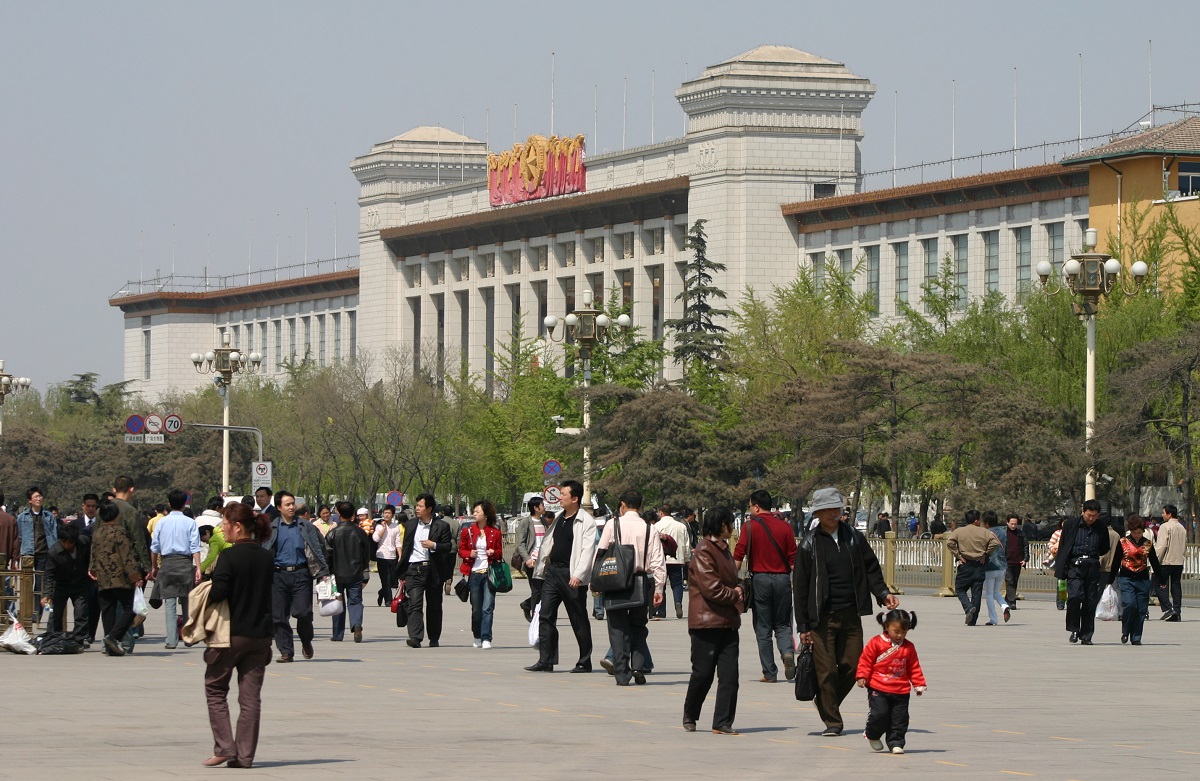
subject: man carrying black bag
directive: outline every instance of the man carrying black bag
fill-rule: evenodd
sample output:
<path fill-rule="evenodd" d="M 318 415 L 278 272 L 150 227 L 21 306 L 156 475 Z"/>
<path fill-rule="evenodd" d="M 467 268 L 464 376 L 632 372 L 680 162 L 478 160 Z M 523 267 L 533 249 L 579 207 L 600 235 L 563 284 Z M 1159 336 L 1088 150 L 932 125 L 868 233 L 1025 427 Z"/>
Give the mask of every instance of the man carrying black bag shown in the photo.
<path fill-rule="evenodd" d="M 619 539 L 619 545 L 632 547 L 634 554 L 634 579 L 641 573 L 653 577 L 652 601 L 655 606 L 663 601 L 666 576 L 665 558 L 659 537 L 639 514 L 643 501 L 642 494 L 636 490 L 628 490 L 620 495 L 619 517 L 606 524 L 598 544 L 598 560 Z M 651 599 L 640 607 L 616 608 L 609 603 L 607 620 L 610 643 L 614 652 L 614 674 L 618 686 L 629 686 L 631 679 L 640 685 L 645 683 L 644 672 L 646 661 L 640 648 L 645 646 Z"/>

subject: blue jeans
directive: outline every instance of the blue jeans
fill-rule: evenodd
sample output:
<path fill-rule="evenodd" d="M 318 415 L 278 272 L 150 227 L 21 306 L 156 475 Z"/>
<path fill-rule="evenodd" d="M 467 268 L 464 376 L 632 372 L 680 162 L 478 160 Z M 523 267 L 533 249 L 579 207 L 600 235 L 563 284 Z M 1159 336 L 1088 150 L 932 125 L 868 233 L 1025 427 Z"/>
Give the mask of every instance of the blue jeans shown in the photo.
<path fill-rule="evenodd" d="M 786 573 L 769 573 L 762 572 L 753 574 L 753 613 L 754 625 L 763 677 L 777 678 L 778 670 L 774 657 L 773 640 L 781 657 L 794 656 L 795 652 L 791 627 L 792 609 L 791 577 Z"/>
<path fill-rule="evenodd" d="M 347 614 L 349 614 L 351 628 L 363 626 L 363 612 L 362 599 L 363 585 L 360 581 L 350 584 L 338 586 L 345 601 L 345 610 L 332 618 L 332 639 L 341 641 L 344 637 Z"/>
<path fill-rule="evenodd" d="M 1150 579 L 1135 579 L 1122 576 L 1117 581 L 1122 601 L 1122 634 L 1137 642 L 1141 641 L 1146 611 L 1147 613 L 1151 583 Z"/>
<path fill-rule="evenodd" d="M 685 567 L 681 564 L 666 564 L 667 578 L 672 590 L 675 604 L 681 604 L 683 600 L 683 574 Z M 663 602 L 653 610 L 653 616 L 661 618 L 666 618 L 667 600 L 664 598 Z"/>
<path fill-rule="evenodd" d="M 177 646 L 179 638 L 178 633 L 179 628 L 178 617 L 181 613 L 186 618 L 188 611 L 188 600 L 186 596 L 177 598 L 163 598 L 165 610 L 165 637 L 166 645 L 172 647 Z"/>
<path fill-rule="evenodd" d="M 984 593 L 983 598 L 987 608 L 989 624 L 998 624 L 1000 620 L 997 610 L 1001 613 L 1007 606 L 1003 596 L 1005 569 L 986 570 L 984 580 Z"/>
<path fill-rule="evenodd" d="M 471 608 L 471 626 L 473 639 L 491 641 L 495 595 L 490 583 L 488 573 L 472 572 L 468 580 Z"/>

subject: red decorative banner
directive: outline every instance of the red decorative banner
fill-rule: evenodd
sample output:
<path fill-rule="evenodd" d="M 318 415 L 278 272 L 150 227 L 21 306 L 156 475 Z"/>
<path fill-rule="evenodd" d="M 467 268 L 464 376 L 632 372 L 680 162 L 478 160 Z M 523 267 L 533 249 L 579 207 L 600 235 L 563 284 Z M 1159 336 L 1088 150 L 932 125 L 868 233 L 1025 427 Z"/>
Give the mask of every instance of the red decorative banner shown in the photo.
<path fill-rule="evenodd" d="M 584 161 L 584 135 L 578 135 L 573 138 L 533 135 L 523 144 L 515 144 L 512 149 L 488 156 L 488 185 L 490 206 L 497 206 L 586 191 L 586 169 Z"/>

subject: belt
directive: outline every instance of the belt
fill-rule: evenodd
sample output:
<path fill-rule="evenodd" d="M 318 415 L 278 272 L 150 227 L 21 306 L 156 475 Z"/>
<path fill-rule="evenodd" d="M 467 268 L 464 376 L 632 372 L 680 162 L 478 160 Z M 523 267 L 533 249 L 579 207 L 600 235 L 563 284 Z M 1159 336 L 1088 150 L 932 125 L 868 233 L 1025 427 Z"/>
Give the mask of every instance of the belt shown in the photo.
<path fill-rule="evenodd" d="M 284 566 L 276 565 L 274 569 L 277 572 L 293 572 L 301 570 L 307 570 L 307 564 L 300 564 L 302 565 L 288 566 Z"/>
<path fill-rule="evenodd" d="M 569 564 L 560 562 L 548 561 L 547 563 L 547 567 L 554 568 L 569 569 Z"/>
<path fill-rule="evenodd" d="M 415 562 L 409 561 L 409 568 L 416 567 L 425 567 L 429 565 L 429 561 L 423 561 Z"/>
<path fill-rule="evenodd" d="M 183 553 L 172 553 L 168 554 L 161 554 L 162 558 L 191 558 L 193 554 Z"/>

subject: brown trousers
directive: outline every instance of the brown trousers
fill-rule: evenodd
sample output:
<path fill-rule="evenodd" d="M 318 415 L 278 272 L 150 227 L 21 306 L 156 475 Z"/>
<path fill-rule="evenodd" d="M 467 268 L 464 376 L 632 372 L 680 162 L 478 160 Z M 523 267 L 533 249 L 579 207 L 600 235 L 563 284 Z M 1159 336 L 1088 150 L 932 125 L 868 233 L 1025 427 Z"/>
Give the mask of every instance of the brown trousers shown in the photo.
<path fill-rule="evenodd" d="M 271 638 L 251 638 L 231 635 L 231 646 L 227 648 L 209 648 L 203 653 L 206 664 L 205 688 L 210 724 L 214 739 L 214 756 L 237 758 L 242 765 L 249 766 L 253 761 L 258 740 L 261 708 L 260 694 L 267 666 L 272 658 Z M 238 675 L 238 696 L 239 712 L 236 740 L 231 729 L 230 714 L 227 700 L 232 674 L 236 668 Z"/>
<path fill-rule="evenodd" d="M 823 613 L 813 633 L 813 661 L 817 679 L 816 708 L 826 727 L 843 728 L 844 724 L 840 711 L 840 704 L 854 688 L 857 665 L 864 647 L 862 623 L 857 610 L 852 608 Z"/>

